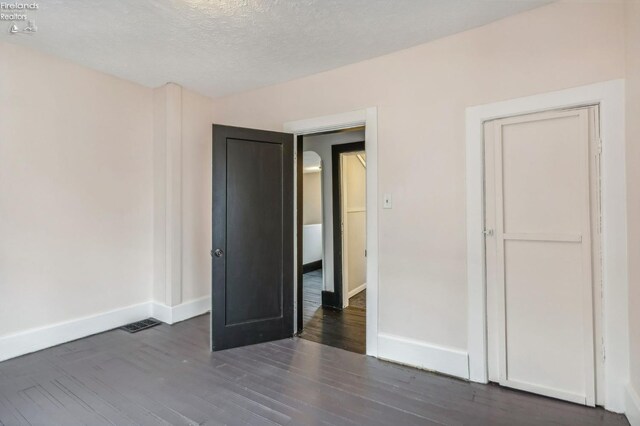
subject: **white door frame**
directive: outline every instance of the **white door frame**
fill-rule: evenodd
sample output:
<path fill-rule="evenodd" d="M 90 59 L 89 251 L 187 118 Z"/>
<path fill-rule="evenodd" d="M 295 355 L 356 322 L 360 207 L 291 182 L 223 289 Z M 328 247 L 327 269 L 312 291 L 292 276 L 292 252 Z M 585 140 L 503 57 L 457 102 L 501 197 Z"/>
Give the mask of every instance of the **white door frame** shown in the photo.
<path fill-rule="evenodd" d="M 366 314 L 366 354 L 372 356 L 377 356 L 378 350 L 378 218 L 377 203 L 378 181 L 377 134 L 377 107 L 371 107 L 366 109 L 284 123 L 283 128 L 285 132 L 294 133 L 294 143 L 298 135 L 304 135 L 356 127 L 365 126 L 365 151 L 367 158 L 366 183 L 366 197 L 367 219 L 366 231 L 367 241 L 367 259 L 366 268 L 368 280 L 367 285 Z M 297 318 L 298 303 L 294 303 L 294 318 Z M 297 192 L 294 187 L 294 206 L 297 206 Z M 297 261 L 294 261 L 294 278 L 296 275 Z M 294 214 L 295 221 L 298 215 Z M 297 292 L 297 284 L 294 287 Z M 294 302 L 298 299 L 294 296 Z"/>
<path fill-rule="evenodd" d="M 340 213 L 342 225 L 342 236 L 341 240 L 342 246 L 342 299 L 342 305 L 345 309 L 349 304 L 349 267 L 348 242 L 349 230 L 347 218 L 348 195 L 347 186 L 347 178 L 345 168 L 345 152 L 339 156 L 340 178 L 341 190 L 340 194 L 342 198 L 340 201 L 340 205 L 341 209 Z"/>
<path fill-rule="evenodd" d="M 468 318 L 468 351 L 470 380 L 482 383 L 488 383 L 487 354 L 486 279 L 484 224 L 484 165 L 483 122 L 494 119 L 549 110 L 599 104 L 602 147 L 601 165 L 602 215 L 602 236 L 603 336 L 606 353 L 604 367 L 605 387 L 605 406 L 609 411 L 624 412 L 625 390 L 629 372 L 628 345 L 628 305 L 627 230 L 626 209 L 624 80 L 620 79 L 570 89 L 466 108 L 466 117 L 467 254 Z"/>

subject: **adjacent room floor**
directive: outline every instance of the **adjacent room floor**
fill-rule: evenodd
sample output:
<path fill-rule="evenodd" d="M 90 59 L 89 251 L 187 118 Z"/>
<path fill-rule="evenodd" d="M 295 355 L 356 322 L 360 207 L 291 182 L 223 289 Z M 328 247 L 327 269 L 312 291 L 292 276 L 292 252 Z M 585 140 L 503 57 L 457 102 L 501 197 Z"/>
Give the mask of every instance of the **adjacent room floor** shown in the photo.
<path fill-rule="evenodd" d="M 304 326 L 301 338 L 362 354 L 366 352 L 366 290 L 361 292 L 349 299 L 349 306 L 341 311 L 323 308 L 321 302 L 322 280 L 322 270 L 316 270 L 303 275 L 303 316 Z"/>
<path fill-rule="evenodd" d="M 162 325 L 134 334 L 115 330 L 0 363 L 0 425 L 221 425 L 286 425 L 321 424 L 348 425 L 443 425 L 628 425 L 624 416 L 494 386 L 475 384 L 385 362 L 366 356 L 297 338 L 213 353 L 209 351 L 209 314 L 170 326 Z"/>

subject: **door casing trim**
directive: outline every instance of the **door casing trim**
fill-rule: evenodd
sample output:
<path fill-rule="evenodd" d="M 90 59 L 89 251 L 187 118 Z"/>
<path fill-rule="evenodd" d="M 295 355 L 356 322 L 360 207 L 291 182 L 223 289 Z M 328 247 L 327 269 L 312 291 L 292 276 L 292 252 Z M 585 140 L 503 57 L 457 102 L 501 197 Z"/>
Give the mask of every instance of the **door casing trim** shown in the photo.
<path fill-rule="evenodd" d="M 295 142 L 298 136 L 351 128 L 365 126 L 365 151 L 367 158 L 366 180 L 367 184 L 366 192 L 367 224 L 366 232 L 367 238 L 367 266 L 366 337 L 366 354 L 377 358 L 378 352 L 378 285 L 379 279 L 378 256 L 378 150 L 377 107 L 371 107 L 365 109 L 295 121 L 283 123 L 283 130 L 288 133 L 293 133 Z M 296 293 L 294 297 L 294 330 L 297 329 L 298 308 L 297 299 L 297 286 L 294 286 Z M 297 246 L 297 211 L 292 226 L 296 229 L 294 247 Z M 297 181 L 294 190 L 295 198 L 293 207 L 297 209 Z M 294 262 L 294 277 L 297 277 L 297 257 Z M 294 170 L 294 176 L 297 176 L 297 170 Z M 299 155 L 296 150 L 295 159 Z M 294 158 L 294 167 L 297 162 Z"/>
<path fill-rule="evenodd" d="M 563 90 L 466 108 L 467 270 L 469 379 L 476 382 L 488 383 L 486 296 L 486 276 L 484 230 L 484 166 L 483 125 L 485 121 L 512 116 L 557 109 L 598 104 L 600 108 L 600 117 L 602 148 L 601 188 L 602 192 L 603 318 L 603 337 L 606 350 L 605 367 L 605 408 L 611 411 L 625 412 L 625 388 L 629 375 L 628 342 L 628 308 L 627 304 L 628 288 L 626 193 L 625 156 L 625 108 L 624 79 L 620 79 Z"/>

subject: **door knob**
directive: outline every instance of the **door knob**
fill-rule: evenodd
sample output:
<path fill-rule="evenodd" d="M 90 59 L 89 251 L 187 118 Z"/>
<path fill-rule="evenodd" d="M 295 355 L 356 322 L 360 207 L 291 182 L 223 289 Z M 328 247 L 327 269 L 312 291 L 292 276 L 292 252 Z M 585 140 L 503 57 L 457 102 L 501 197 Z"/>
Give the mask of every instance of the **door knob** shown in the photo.
<path fill-rule="evenodd" d="M 222 257 L 224 253 L 223 250 L 218 248 L 214 251 L 214 255 L 219 258 L 220 257 Z"/>

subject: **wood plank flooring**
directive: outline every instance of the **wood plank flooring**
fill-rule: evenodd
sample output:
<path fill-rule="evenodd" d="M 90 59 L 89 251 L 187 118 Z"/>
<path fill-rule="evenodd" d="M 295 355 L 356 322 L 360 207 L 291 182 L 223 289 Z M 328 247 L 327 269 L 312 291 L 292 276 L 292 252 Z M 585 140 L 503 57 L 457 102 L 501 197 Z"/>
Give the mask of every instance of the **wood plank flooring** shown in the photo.
<path fill-rule="evenodd" d="M 476 384 L 384 362 L 373 358 L 296 338 L 213 353 L 209 351 L 209 316 L 205 315 L 171 326 L 163 325 L 133 334 L 115 330 L 0 363 L 0 425 L 11 425 L 356 425 L 611 425 L 629 425 L 623 416 L 495 386 Z"/>
<path fill-rule="evenodd" d="M 365 309 L 366 309 L 366 289 L 353 296 L 349 299 L 349 306 L 356 308 Z"/>
<path fill-rule="evenodd" d="M 366 352 L 366 327 L 365 292 L 356 295 L 350 299 L 350 305 L 342 311 L 323 308 L 321 302 L 322 280 L 322 270 L 316 270 L 303 275 L 303 331 L 300 335 L 301 338 L 362 354 Z"/>

